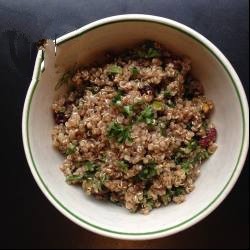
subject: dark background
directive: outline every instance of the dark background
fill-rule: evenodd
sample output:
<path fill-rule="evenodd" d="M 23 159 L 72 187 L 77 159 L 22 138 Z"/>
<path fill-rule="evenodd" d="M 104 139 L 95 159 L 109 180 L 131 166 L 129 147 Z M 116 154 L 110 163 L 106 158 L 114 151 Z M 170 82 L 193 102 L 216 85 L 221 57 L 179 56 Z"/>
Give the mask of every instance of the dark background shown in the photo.
<path fill-rule="evenodd" d="M 21 136 L 21 117 L 24 98 L 31 79 L 36 53 L 34 42 L 42 38 L 54 38 L 55 33 L 59 36 L 82 26 L 92 21 L 112 15 L 130 13 L 141 13 L 157 15 L 177 20 L 193 28 L 204 35 L 220 48 L 232 63 L 239 75 L 247 92 L 249 88 L 249 18 L 248 14 L 249 4 L 247 0 L 124 0 L 100 0 L 70 1 L 63 0 L 51 1 L 12 0 L 4 1 L 0 0 L 0 49 L 1 115 L 1 137 L 2 141 L 1 158 L 1 206 L 1 221 L 0 248 L 110 248 L 114 249 L 125 248 L 183 248 L 249 248 L 249 175 L 248 160 L 234 189 L 219 208 L 201 222 L 187 230 L 172 236 L 157 240 L 137 242 L 116 240 L 98 236 L 75 225 L 62 215 L 52 206 L 41 192 L 32 177 L 24 155 Z"/>

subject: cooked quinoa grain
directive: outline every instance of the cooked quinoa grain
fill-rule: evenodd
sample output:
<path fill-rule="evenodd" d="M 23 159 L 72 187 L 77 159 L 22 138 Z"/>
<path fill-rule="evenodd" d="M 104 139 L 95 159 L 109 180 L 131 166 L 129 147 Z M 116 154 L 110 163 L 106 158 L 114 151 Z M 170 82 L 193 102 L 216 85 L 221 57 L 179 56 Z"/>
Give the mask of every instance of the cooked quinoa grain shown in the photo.
<path fill-rule="evenodd" d="M 69 87 L 65 95 L 59 97 L 52 105 L 55 123 L 52 134 L 53 145 L 65 156 L 61 169 L 66 177 L 67 183 L 81 185 L 84 191 L 98 199 L 107 200 L 125 207 L 131 212 L 149 213 L 152 209 L 162 206 L 166 206 L 172 202 L 179 203 L 185 201 L 185 196 L 194 190 L 194 183 L 199 174 L 201 164 L 213 154 L 217 147 L 215 143 L 217 135 L 216 129 L 209 121 L 209 117 L 214 108 L 213 102 L 205 97 L 202 84 L 191 75 L 191 61 L 172 54 L 160 45 L 154 42 L 148 41 L 141 45 L 111 58 L 109 57 L 108 63 L 95 67 L 81 68 L 65 73 L 57 86 L 67 83 Z"/>

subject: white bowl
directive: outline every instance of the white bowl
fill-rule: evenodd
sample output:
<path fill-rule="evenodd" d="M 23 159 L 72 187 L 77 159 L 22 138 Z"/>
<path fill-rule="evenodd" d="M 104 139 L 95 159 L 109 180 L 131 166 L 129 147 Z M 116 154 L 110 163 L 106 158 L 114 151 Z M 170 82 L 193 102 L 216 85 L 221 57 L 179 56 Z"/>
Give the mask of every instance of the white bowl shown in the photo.
<path fill-rule="evenodd" d="M 184 25 L 168 19 L 154 16 L 134 14 L 136 15 L 120 15 L 99 20 L 61 37 L 57 41 L 57 56 L 45 61 L 45 70 L 43 70 L 42 51 L 38 52 L 32 81 L 29 88 L 24 105 L 22 127 L 24 148 L 31 171 L 37 183 L 45 195 L 56 208 L 67 217 L 80 226 L 96 233 L 114 238 L 138 240 L 158 238 L 176 233 L 189 227 L 200 221 L 214 210 L 224 199 L 233 187 L 242 169 L 248 150 L 249 133 L 248 128 L 249 121 L 247 100 L 240 80 L 232 66 L 222 53 L 209 41 L 200 34 Z M 149 215 L 131 214 L 125 209 L 108 203 L 103 203 L 85 195 L 79 187 L 70 186 L 65 183 L 65 178 L 58 168 L 64 158 L 51 146 L 51 130 L 53 126 L 53 119 L 51 111 L 51 104 L 58 93 L 53 89 L 62 72 L 57 69 L 66 69 L 78 62 L 85 64 L 90 62 L 103 51 L 124 48 L 144 39 L 150 39 L 160 42 L 173 51 L 191 57 L 194 75 L 201 80 L 205 87 L 206 95 L 214 101 L 216 109 L 212 118 L 218 130 L 218 150 L 202 167 L 201 174 L 196 183 L 196 189 L 189 195 L 184 203 L 153 210 Z"/>

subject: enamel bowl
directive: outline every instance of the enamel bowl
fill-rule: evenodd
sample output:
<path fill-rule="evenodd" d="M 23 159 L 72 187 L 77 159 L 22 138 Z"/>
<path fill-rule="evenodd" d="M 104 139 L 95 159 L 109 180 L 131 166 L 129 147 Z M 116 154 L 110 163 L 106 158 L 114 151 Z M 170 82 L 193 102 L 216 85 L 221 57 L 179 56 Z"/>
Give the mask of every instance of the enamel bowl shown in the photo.
<path fill-rule="evenodd" d="M 240 174 L 248 151 L 249 121 L 247 100 L 240 80 L 232 66 L 222 53 L 209 41 L 199 33 L 184 25 L 169 19 L 154 16 L 134 14 L 115 16 L 99 20 L 82 27 L 57 39 L 56 56 L 52 44 L 45 55 L 45 60 L 42 50 L 38 51 L 33 77 L 24 103 L 22 130 L 25 153 L 32 173 L 41 190 L 53 205 L 68 218 L 82 227 L 96 233 L 114 238 L 135 240 L 152 239 L 170 235 L 183 230 L 200 221 L 208 215 L 222 202 L 232 189 Z M 192 71 L 196 78 L 200 79 L 204 86 L 206 95 L 215 102 L 215 110 L 212 119 L 218 131 L 218 148 L 214 155 L 202 166 L 201 174 L 197 181 L 195 190 L 187 196 L 186 201 L 179 205 L 173 205 L 153 210 L 149 215 L 131 214 L 125 209 L 112 204 L 98 201 L 84 194 L 80 187 L 66 185 L 64 177 L 59 168 L 64 158 L 52 147 L 51 132 L 54 123 L 51 110 L 51 103 L 59 93 L 55 90 L 55 86 L 63 71 L 71 67 L 76 63 L 85 64 L 93 62 L 103 51 L 112 50 L 119 50 L 146 39 L 158 41 L 177 54 L 185 55 L 192 59 Z"/>

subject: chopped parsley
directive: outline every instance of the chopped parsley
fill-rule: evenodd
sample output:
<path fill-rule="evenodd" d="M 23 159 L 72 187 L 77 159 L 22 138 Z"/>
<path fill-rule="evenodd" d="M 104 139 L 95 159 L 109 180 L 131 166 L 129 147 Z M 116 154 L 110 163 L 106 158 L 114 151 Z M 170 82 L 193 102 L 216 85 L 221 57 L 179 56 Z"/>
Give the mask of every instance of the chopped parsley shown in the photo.
<path fill-rule="evenodd" d="M 147 209 L 152 210 L 154 206 L 154 201 L 151 197 L 150 199 L 147 199 L 145 205 L 144 203 L 144 207 L 149 208 Z"/>
<path fill-rule="evenodd" d="M 126 127 L 116 122 L 112 122 L 108 127 L 107 132 L 108 137 L 114 139 L 119 143 L 124 143 L 126 140 L 131 141 L 130 132 L 130 127 Z"/>
<path fill-rule="evenodd" d="M 169 194 L 171 197 L 178 196 L 186 193 L 185 192 L 185 191 L 183 187 L 173 187 L 172 189 L 168 190 Z"/>
<path fill-rule="evenodd" d="M 209 152 L 208 154 L 207 150 L 203 149 L 200 149 L 195 156 L 193 160 L 194 165 L 196 163 L 200 163 L 205 160 L 209 158 Z"/>
<path fill-rule="evenodd" d="M 187 129 L 190 130 L 191 130 L 193 125 L 192 126 L 192 122 L 189 122 L 186 126 Z"/>
<path fill-rule="evenodd" d="M 155 58 L 160 56 L 160 54 L 158 50 L 154 48 L 147 48 L 149 49 L 139 50 L 137 52 L 138 57 L 143 58 Z"/>
<path fill-rule="evenodd" d="M 75 174 L 67 176 L 66 179 L 66 181 L 70 183 L 73 182 L 77 182 L 81 181 L 85 179 L 91 179 L 93 178 L 96 171 L 97 171 L 99 167 L 100 166 L 94 163 L 89 161 L 84 161 L 86 162 L 80 162 L 78 163 L 78 167 L 82 166 L 84 168 L 84 172 L 83 174 L 75 175 Z"/>
<path fill-rule="evenodd" d="M 160 55 L 159 51 L 157 49 L 153 48 L 149 48 L 149 51 L 148 49 L 146 57 L 149 58 L 159 57 Z"/>
<path fill-rule="evenodd" d="M 80 181 L 84 179 L 84 175 L 70 175 L 66 177 L 66 181 L 69 182 L 76 182 Z"/>
<path fill-rule="evenodd" d="M 112 104 L 116 105 L 120 105 L 121 103 L 121 99 L 124 93 L 120 90 L 118 90 L 116 96 L 114 96 L 112 100 Z"/>
<path fill-rule="evenodd" d="M 161 199 L 164 206 L 167 206 L 170 201 L 170 199 L 169 194 L 166 194 L 162 196 L 161 195 Z"/>
<path fill-rule="evenodd" d="M 159 49 L 155 47 L 155 43 L 153 41 L 147 40 L 141 46 L 135 50 L 134 51 L 136 56 L 140 58 L 151 58 L 160 57 L 160 51 Z"/>
<path fill-rule="evenodd" d="M 208 127 L 208 121 L 207 120 L 202 123 L 202 126 L 206 131 Z"/>
<path fill-rule="evenodd" d="M 198 145 L 197 141 L 193 139 L 193 140 L 190 141 L 187 146 L 188 149 L 193 150 L 197 149 Z"/>
<path fill-rule="evenodd" d="M 65 152 L 66 155 L 70 155 L 76 152 L 76 145 L 72 144 L 73 143 L 70 143 L 67 148 Z"/>
<path fill-rule="evenodd" d="M 191 140 L 193 141 L 190 141 L 186 148 L 180 148 L 174 156 L 174 160 L 176 165 L 180 165 L 181 167 L 185 172 L 186 173 L 188 173 L 191 164 L 193 165 L 201 162 L 209 158 L 210 155 L 209 154 L 206 149 L 201 149 L 196 140 Z M 191 153 L 191 158 L 187 158 L 190 153 Z"/>
<path fill-rule="evenodd" d="M 140 114 L 137 119 L 138 122 L 144 122 L 149 125 L 153 124 L 154 122 L 154 114 L 153 110 L 151 106 L 147 106 Z"/>
<path fill-rule="evenodd" d="M 106 163 L 107 161 L 107 155 L 102 153 L 101 156 L 100 160 L 99 161 L 103 163 Z"/>
<path fill-rule="evenodd" d="M 122 74 L 122 68 L 120 66 L 114 65 L 110 65 L 107 69 L 107 74 L 110 75 Z"/>
<path fill-rule="evenodd" d="M 186 172 L 184 173 L 188 173 L 188 170 L 189 172 L 191 162 L 188 160 L 187 161 L 183 161 L 181 164 L 181 168 Z"/>
<path fill-rule="evenodd" d="M 129 165 L 124 161 L 122 160 L 117 162 L 119 168 L 122 172 L 127 173 Z"/>
<path fill-rule="evenodd" d="M 132 77 L 136 77 L 139 73 L 139 71 L 137 67 L 132 67 L 131 70 Z"/>
<path fill-rule="evenodd" d="M 165 91 L 164 92 L 164 97 L 168 99 L 170 99 L 172 97 L 171 93 L 167 90 Z"/>
<path fill-rule="evenodd" d="M 109 178 L 109 176 L 105 173 L 101 173 L 100 176 L 99 175 L 101 185 L 103 185 Z"/>
<path fill-rule="evenodd" d="M 174 155 L 174 160 L 176 165 L 177 165 L 181 164 L 183 156 L 183 153 L 179 151 Z"/>
<path fill-rule="evenodd" d="M 85 171 L 86 172 L 96 172 L 96 171 L 99 167 L 100 166 L 92 162 L 88 161 L 87 161 L 83 164 Z"/>
<path fill-rule="evenodd" d="M 156 167 L 156 163 L 154 162 L 152 162 L 144 165 L 142 170 L 140 171 L 138 175 L 139 179 L 144 181 L 152 179 L 153 177 L 157 175 Z"/>
<path fill-rule="evenodd" d="M 128 117 L 131 117 L 133 113 L 133 105 L 127 105 L 123 107 L 123 114 Z"/>
<path fill-rule="evenodd" d="M 94 178 L 86 180 L 86 185 L 91 188 L 91 191 L 86 190 L 88 194 L 88 192 L 98 193 L 102 191 L 103 184 L 100 180 L 96 178 Z"/>

